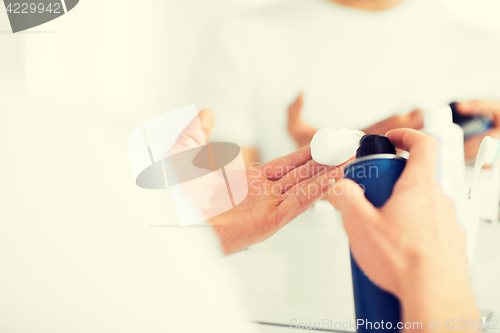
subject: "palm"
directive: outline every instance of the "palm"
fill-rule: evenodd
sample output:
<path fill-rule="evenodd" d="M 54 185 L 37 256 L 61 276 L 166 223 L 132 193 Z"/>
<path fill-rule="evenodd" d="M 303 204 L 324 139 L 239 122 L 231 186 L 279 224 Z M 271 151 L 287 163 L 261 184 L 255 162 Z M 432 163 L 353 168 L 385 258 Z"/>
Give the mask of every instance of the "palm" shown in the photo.
<path fill-rule="evenodd" d="M 229 220 L 238 220 L 240 225 L 245 226 L 246 234 L 252 236 L 253 240 L 249 243 L 256 243 L 261 241 L 275 233 L 280 227 L 280 221 L 277 217 L 280 210 L 281 212 L 280 203 L 284 200 L 280 200 L 281 196 L 281 191 L 279 185 L 265 177 L 258 169 L 248 169 L 246 172 L 247 176 L 248 194 L 244 200 L 234 208 L 222 215 Z M 281 221 L 282 224 L 287 222 Z"/>
<path fill-rule="evenodd" d="M 342 174 L 342 168 L 335 168 L 322 166 L 311 160 L 310 149 L 308 145 L 291 155 L 275 160 L 255 168 L 246 169 L 248 194 L 242 202 L 232 209 L 220 215 L 210 219 L 210 223 L 214 226 L 226 253 L 233 253 L 244 249 L 253 244 L 261 242 L 274 234 L 281 228 L 307 209 L 315 202 L 325 195 L 329 186 L 329 180 L 341 178 Z M 281 170 L 291 170 L 288 174 Z"/>

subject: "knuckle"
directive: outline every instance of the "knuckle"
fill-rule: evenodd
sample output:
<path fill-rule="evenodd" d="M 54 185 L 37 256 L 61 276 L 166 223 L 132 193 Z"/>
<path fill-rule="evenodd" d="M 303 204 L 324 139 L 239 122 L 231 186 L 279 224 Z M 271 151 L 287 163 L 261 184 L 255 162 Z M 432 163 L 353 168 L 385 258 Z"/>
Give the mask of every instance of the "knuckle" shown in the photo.
<path fill-rule="evenodd" d="M 281 192 L 285 193 L 289 191 L 296 186 L 293 184 L 287 184 L 283 187 L 283 191 Z"/>
<path fill-rule="evenodd" d="M 478 99 L 469 101 L 469 105 L 472 109 L 476 109 L 481 108 L 481 107 L 483 103 L 483 101 L 481 100 L 476 100 Z"/>
<path fill-rule="evenodd" d="M 302 207 L 304 207 L 306 205 L 307 201 L 307 196 L 303 190 L 301 190 L 297 192 L 296 196 L 295 196 L 299 206 Z"/>
<path fill-rule="evenodd" d="M 392 116 L 394 117 L 390 118 L 393 122 L 396 128 L 397 127 L 404 127 L 404 124 L 407 123 L 407 119 L 408 119 L 407 115 L 398 115 L 396 116 Z"/>

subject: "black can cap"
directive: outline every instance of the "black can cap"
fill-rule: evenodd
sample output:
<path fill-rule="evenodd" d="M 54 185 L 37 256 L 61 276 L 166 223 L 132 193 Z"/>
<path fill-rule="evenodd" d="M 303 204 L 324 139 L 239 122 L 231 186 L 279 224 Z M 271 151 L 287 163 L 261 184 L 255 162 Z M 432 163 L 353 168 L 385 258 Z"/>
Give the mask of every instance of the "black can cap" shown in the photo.
<path fill-rule="evenodd" d="M 396 154 L 396 149 L 394 145 L 390 141 L 387 137 L 379 135 L 366 135 L 361 138 L 360 142 L 360 146 L 357 150 L 356 157 L 358 158 L 370 155 L 379 154 Z"/>

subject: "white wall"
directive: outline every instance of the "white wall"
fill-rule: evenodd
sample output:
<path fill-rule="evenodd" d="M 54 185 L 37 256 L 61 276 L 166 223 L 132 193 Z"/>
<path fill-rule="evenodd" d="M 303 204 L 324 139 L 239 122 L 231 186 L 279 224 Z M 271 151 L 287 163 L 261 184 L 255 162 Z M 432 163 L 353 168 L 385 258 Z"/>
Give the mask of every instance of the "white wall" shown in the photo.
<path fill-rule="evenodd" d="M 500 11 L 500 0 L 440 0 L 448 9 L 461 19 L 477 26 L 495 30 L 500 32 L 500 21 L 498 18 Z"/>
<path fill-rule="evenodd" d="M 190 102 L 181 98 L 184 84 L 195 54 L 202 29 L 213 20 L 237 11 L 265 5 L 282 0 L 149 0 L 141 1 L 141 6 L 130 0 L 83 0 L 74 11 L 52 22 L 17 35 L 5 33 L 8 29 L 6 13 L 0 10 L 0 30 L 4 31 L 0 36 L 0 60 L 1 82 L 11 83 L 24 77 L 29 93 L 48 99 L 73 99 L 77 97 L 104 103 L 110 112 L 136 124 L 148 118 Z M 498 15 L 500 11 L 500 0 L 440 0 L 454 13 L 462 19 L 484 27 L 500 30 Z"/>
<path fill-rule="evenodd" d="M 192 103 L 179 98 L 193 60 L 201 30 L 211 21 L 239 10 L 267 4 L 270 0 L 152 0 L 142 1 L 139 7 L 135 1 L 127 0 L 83 0 L 73 11 L 54 21 L 15 36 L 18 41 L 24 40 L 25 52 L 13 49 L 12 44 L 5 44 L 13 56 L 24 60 L 26 70 L 25 81 L 28 92 L 38 98 L 75 100 L 79 98 L 104 103 L 112 114 L 121 116 L 132 124 L 138 124 L 149 118 L 175 108 Z M 13 76 L 24 76 L 19 69 Z"/>

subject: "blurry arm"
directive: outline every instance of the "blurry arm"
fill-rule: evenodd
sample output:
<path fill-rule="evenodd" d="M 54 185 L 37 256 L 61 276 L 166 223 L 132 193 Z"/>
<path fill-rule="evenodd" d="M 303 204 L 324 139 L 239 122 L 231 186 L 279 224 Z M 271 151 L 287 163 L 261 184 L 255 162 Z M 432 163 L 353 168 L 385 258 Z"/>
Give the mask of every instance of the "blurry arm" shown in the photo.
<path fill-rule="evenodd" d="M 467 276 L 458 276 L 455 274 L 449 274 L 452 270 L 447 267 L 438 266 L 428 260 L 420 260 L 416 265 L 418 274 L 413 274 L 406 276 L 405 288 L 401 298 L 403 310 L 403 317 L 405 322 L 422 322 L 422 327 L 424 332 L 436 332 L 455 331 L 459 327 L 461 331 L 472 332 L 481 332 L 481 317 L 470 289 L 470 284 Z M 438 323 L 437 329 L 429 329 L 429 320 L 434 323 Z M 421 329 L 410 329 L 405 332 L 422 332 Z"/>

